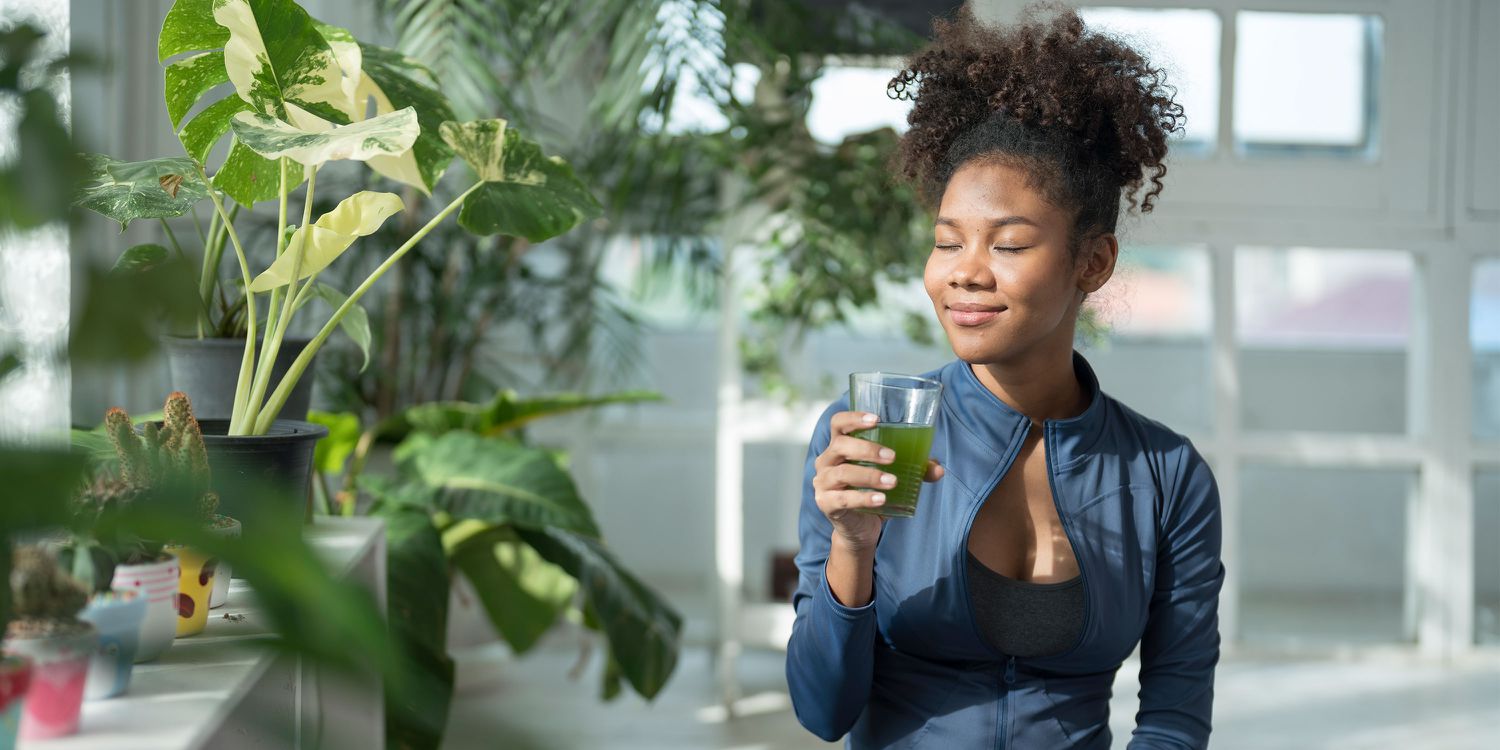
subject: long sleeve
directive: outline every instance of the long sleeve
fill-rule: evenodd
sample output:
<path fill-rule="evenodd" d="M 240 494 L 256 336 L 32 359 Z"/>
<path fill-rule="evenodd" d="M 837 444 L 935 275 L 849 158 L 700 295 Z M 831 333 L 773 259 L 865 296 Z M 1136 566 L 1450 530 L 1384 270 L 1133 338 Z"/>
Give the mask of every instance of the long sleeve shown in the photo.
<path fill-rule="evenodd" d="M 1225 574 L 1221 559 L 1221 514 L 1218 487 L 1209 466 L 1189 441 L 1182 450 L 1177 476 L 1163 509 L 1154 591 L 1141 644 L 1140 709 L 1136 717 L 1137 726 L 1128 747 L 1132 750 L 1182 750 L 1207 747 L 1211 728 L 1214 673 L 1219 658 L 1218 601 Z"/>
<path fill-rule="evenodd" d="M 868 702 L 873 671 L 873 651 L 877 630 L 874 599 L 862 607 L 852 608 L 840 604 L 830 591 L 825 572 L 833 530 L 832 524 L 817 507 L 811 482 L 815 473 L 814 461 L 830 443 L 830 417 L 847 408 L 841 401 L 830 407 L 821 417 L 810 444 L 804 475 L 798 527 L 800 546 L 796 560 L 800 573 L 798 587 L 793 596 L 795 616 L 786 662 L 786 674 L 794 710 L 802 725 L 819 737 L 832 742 L 848 732 Z"/>

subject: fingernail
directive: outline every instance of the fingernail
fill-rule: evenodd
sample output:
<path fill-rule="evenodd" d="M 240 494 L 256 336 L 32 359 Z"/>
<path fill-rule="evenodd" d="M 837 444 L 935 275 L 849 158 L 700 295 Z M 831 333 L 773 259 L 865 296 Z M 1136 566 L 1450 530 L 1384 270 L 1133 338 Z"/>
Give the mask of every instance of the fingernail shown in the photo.
<path fill-rule="evenodd" d="M 896 482 L 896 477 L 891 474 L 883 474 L 880 478 L 881 483 L 888 486 L 893 486 Z"/>
<path fill-rule="evenodd" d="M 878 455 L 881 461 L 891 461 L 895 458 L 895 454 L 893 450 L 886 448 L 880 450 Z"/>
<path fill-rule="evenodd" d="M 880 493 L 873 493 L 870 497 L 870 503 L 873 505 L 882 505 L 885 501 L 885 496 Z"/>
<path fill-rule="evenodd" d="M 866 424 L 875 424 L 877 421 L 877 416 L 873 414 L 867 414 L 869 413 L 863 415 L 862 422 Z"/>

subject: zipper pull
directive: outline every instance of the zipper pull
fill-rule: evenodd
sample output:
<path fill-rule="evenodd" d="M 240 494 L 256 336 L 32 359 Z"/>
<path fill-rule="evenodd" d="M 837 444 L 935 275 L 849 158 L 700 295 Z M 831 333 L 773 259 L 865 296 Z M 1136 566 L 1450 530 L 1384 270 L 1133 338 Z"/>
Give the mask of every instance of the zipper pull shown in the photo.
<path fill-rule="evenodd" d="M 1008 659 L 1005 670 L 1004 680 L 1007 685 L 1012 685 L 1015 681 L 1015 671 L 1016 657 L 1012 656 Z"/>

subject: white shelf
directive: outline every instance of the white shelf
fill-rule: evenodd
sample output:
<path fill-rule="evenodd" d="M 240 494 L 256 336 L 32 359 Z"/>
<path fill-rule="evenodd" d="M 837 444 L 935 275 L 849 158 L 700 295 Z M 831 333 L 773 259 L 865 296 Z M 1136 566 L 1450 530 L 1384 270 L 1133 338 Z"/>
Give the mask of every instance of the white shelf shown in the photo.
<path fill-rule="evenodd" d="M 178 640 L 159 659 L 135 666 L 128 692 L 116 698 L 84 702 L 78 734 L 58 739 L 18 743 L 21 750 L 165 750 L 205 748 L 281 748 L 311 746 L 319 730 L 324 748 L 375 748 L 384 746 L 382 694 L 378 676 L 358 681 L 323 673 L 298 659 L 258 647 L 271 638 L 270 630 L 253 603 L 253 594 L 242 580 L 233 580 L 226 605 L 211 611 L 204 632 Z M 383 523 L 377 519 L 319 517 L 306 531 L 307 539 L 338 579 L 358 583 L 374 593 L 383 611 L 385 603 L 385 552 Z"/>

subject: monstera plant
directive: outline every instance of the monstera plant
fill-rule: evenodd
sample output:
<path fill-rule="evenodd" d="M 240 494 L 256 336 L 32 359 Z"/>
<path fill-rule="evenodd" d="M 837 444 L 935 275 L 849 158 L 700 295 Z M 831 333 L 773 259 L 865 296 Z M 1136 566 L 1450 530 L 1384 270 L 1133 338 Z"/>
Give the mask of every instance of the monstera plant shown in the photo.
<path fill-rule="evenodd" d="M 242 321 L 245 335 L 227 431 L 231 435 L 265 435 L 323 342 L 341 326 L 367 351 L 370 332 L 358 303 L 362 296 L 436 226 L 457 211 L 459 225 L 478 235 L 506 234 L 539 243 L 599 214 L 599 205 L 567 165 L 498 119 L 458 122 L 428 72 L 399 53 L 357 40 L 347 30 L 315 20 L 291 0 L 177 0 L 164 18 L 157 54 L 165 66 L 165 105 L 184 154 L 139 162 L 122 162 L 103 155 L 87 155 L 91 175 L 76 202 L 125 225 L 136 219 L 160 219 L 173 248 L 147 244 L 128 249 L 116 267 L 125 270 L 148 267 L 185 253 L 166 219 L 187 216 L 199 227 L 195 207 L 208 203 L 208 229 L 201 233 L 200 331 L 212 326 L 216 300 L 238 295 L 237 302 L 218 305 L 220 316 Z M 396 248 L 385 251 L 384 260 L 347 294 L 317 280 L 326 267 L 406 205 L 392 192 L 360 191 L 344 198 L 331 212 L 312 216 L 318 173 L 334 160 L 361 161 L 377 174 L 426 194 L 442 179 L 455 155 L 467 164 L 473 176 L 461 183 L 456 197 Z M 315 298 L 333 308 L 284 374 L 273 378 L 273 367 L 294 318 Z M 276 228 L 263 249 L 270 262 L 259 268 L 236 223 L 259 202 L 276 202 Z M 300 222 L 289 218 L 289 200 L 303 184 Z M 218 269 L 230 249 L 238 273 L 222 281 Z M 227 139 L 227 155 L 215 165 L 213 156 Z"/>

